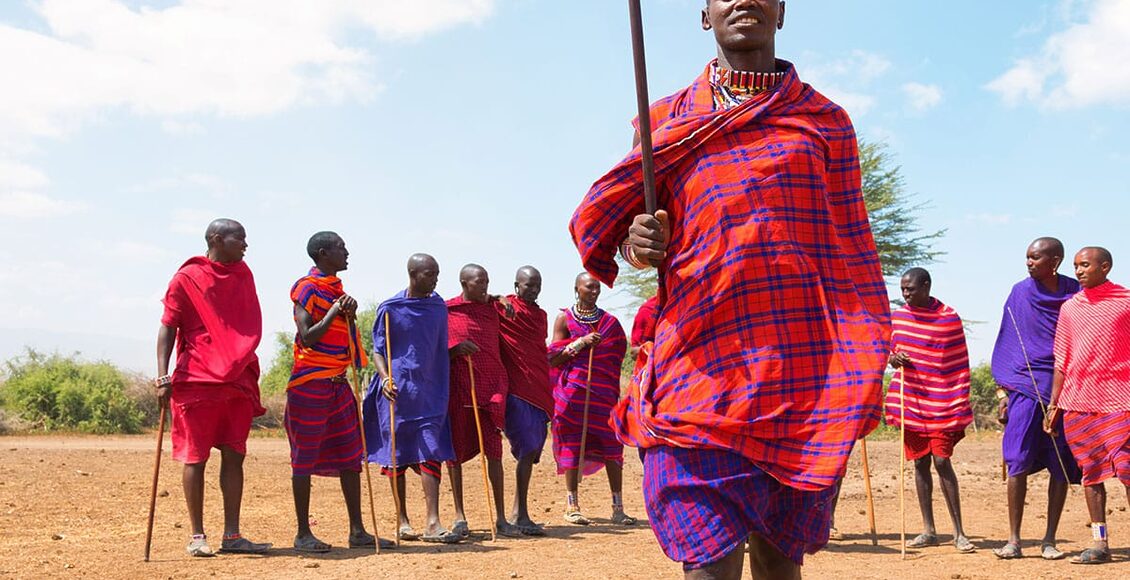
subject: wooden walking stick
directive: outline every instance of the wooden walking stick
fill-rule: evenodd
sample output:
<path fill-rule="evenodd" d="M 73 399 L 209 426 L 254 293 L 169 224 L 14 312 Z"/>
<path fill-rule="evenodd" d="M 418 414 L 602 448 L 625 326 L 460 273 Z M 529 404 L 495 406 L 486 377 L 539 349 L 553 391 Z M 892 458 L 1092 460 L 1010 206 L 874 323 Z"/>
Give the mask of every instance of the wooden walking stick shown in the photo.
<path fill-rule="evenodd" d="M 589 345 L 588 367 L 586 373 L 585 393 L 582 416 L 582 423 L 577 475 L 578 487 L 578 497 L 579 495 L 579 487 L 584 475 L 584 471 L 589 410 L 590 406 L 591 380 L 592 369 L 594 350 L 593 346 Z"/>
<path fill-rule="evenodd" d="M 368 452 L 362 413 L 362 399 L 360 393 L 360 386 L 359 373 L 356 362 L 354 340 L 356 333 L 354 320 L 350 319 L 348 324 L 349 335 L 347 340 L 352 378 L 352 386 L 357 414 L 359 431 L 362 447 L 362 461 L 368 489 L 371 523 L 375 540 L 375 553 L 380 554 L 380 540 L 378 530 L 370 468 L 369 470 Z"/>
<path fill-rule="evenodd" d="M 389 399 L 390 460 L 391 466 L 392 486 L 396 517 L 396 531 L 395 544 L 399 547 L 401 542 L 399 528 L 401 520 L 401 504 L 399 494 L 399 479 L 396 446 L 395 407 L 395 399 Z M 385 337 L 386 371 L 390 385 L 394 387 L 391 357 L 391 347 L 389 315 L 387 309 L 384 315 Z"/>
<path fill-rule="evenodd" d="M 906 556 L 906 533 L 905 510 L 905 459 L 904 455 L 905 445 L 905 395 L 904 366 L 900 366 L 898 370 L 898 376 L 900 388 L 900 449 L 898 449 L 900 465 L 900 525 L 901 559 L 905 560 Z"/>
<path fill-rule="evenodd" d="M 861 444 L 863 476 L 867 500 L 867 512 L 872 543 L 873 546 L 877 546 L 878 542 L 875 516 L 874 503 L 869 466 L 866 438 L 860 440 Z"/>
<path fill-rule="evenodd" d="M 488 476 L 488 465 L 485 450 L 483 434 L 475 390 L 475 385 L 473 365 L 470 355 L 466 355 L 466 359 L 468 366 L 471 385 L 471 390 L 472 406 L 474 413 L 481 458 L 484 486 L 491 511 L 497 511 L 491 491 Z M 495 541 L 497 532 L 495 514 L 491 513 L 489 518 L 491 522 L 491 541 Z"/>
<path fill-rule="evenodd" d="M 155 507 L 162 450 L 164 432 L 166 423 L 166 416 L 167 408 L 164 403 L 159 403 L 159 421 L 156 448 L 156 454 L 152 479 L 151 493 L 150 497 L 147 528 L 144 552 L 144 561 L 149 563 L 150 557 L 151 545 L 155 514 Z"/>
<path fill-rule="evenodd" d="M 645 53 L 640 0 L 629 0 L 629 9 L 634 71 L 637 99 L 638 121 L 646 212 L 654 215 L 657 209 L 651 128 Z"/>

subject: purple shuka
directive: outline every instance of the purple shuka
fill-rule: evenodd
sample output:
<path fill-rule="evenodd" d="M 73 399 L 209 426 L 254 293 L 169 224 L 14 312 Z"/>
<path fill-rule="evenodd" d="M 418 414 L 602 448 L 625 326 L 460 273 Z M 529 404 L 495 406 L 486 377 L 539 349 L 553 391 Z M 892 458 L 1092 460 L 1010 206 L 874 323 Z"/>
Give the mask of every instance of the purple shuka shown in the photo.
<path fill-rule="evenodd" d="M 1054 366 L 1053 344 L 1061 305 L 1079 290 L 1078 281 L 1059 274 L 1057 292 L 1050 292 L 1034 279 L 1028 278 L 1014 285 L 1005 305 L 1001 325 L 992 355 L 992 373 L 995 382 L 1008 391 L 1008 419 L 1002 440 L 1002 453 L 1010 477 L 1034 473 L 1046 468 L 1055 479 L 1079 482 L 1081 473 L 1067 445 L 1062 431 L 1053 439 L 1042 430 L 1043 413 L 1040 405 L 1049 403 Z"/>
<path fill-rule="evenodd" d="M 384 360 L 386 351 L 384 316 L 389 313 L 392 368 L 391 373 L 398 392 L 396 410 L 397 466 L 454 460 L 448 416 L 449 382 L 449 366 L 447 322 L 448 311 L 445 302 L 435 293 L 426 298 L 408 298 L 405 290 L 379 305 L 373 332 L 374 354 Z M 364 421 L 370 461 L 383 466 L 390 466 L 389 402 L 380 392 L 378 377 L 374 376 L 364 399 Z"/>

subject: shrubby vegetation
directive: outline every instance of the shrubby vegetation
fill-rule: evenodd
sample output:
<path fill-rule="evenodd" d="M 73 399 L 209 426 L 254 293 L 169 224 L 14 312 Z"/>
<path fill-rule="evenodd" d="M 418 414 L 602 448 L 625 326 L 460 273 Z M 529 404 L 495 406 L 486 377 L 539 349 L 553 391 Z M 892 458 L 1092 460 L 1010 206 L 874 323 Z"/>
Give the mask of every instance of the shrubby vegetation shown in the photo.
<path fill-rule="evenodd" d="M 5 380 L 1 389 L 3 406 L 29 426 L 36 429 L 67 429 L 96 433 L 139 433 L 148 424 L 147 410 L 130 396 L 143 381 L 139 378 L 128 375 L 108 362 L 83 362 L 76 356 L 65 357 L 59 354 L 45 355 L 29 349 L 25 355 L 5 362 Z M 146 389 L 150 399 L 154 398 L 151 389 Z"/>

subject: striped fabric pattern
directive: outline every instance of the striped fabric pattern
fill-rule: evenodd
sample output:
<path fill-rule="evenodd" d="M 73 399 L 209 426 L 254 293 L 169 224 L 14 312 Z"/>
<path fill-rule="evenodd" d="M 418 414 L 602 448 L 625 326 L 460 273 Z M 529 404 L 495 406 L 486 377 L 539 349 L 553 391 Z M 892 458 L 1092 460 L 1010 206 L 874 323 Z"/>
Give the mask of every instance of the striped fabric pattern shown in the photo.
<path fill-rule="evenodd" d="M 802 565 L 804 555 L 815 553 L 828 543 L 831 501 L 839 488 L 833 487 L 818 491 L 803 491 L 784 485 L 740 455 L 720 450 L 697 450 L 658 446 L 645 451 L 643 488 L 649 521 L 664 523 L 651 526 L 662 549 L 669 558 L 683 563 L 685 569 L 701 568 L 716 562 L 742 545 L 752 533 L 767 541 L 796 563 Z"/>
<path fill-rule="evenodd" d="M 288 389 L 316 379 L 326 379 L 340 375 L 348 369 L 351 363 L 349 353 L 349 340 L 353 340 L 354 363 L 360 368 L 368 364 L 367 356 L 361 345 L 359 330 L 354 328 L 353 337 L 349 336 L 348 322 L 340 315 L 332 322 L 330 327 L 317 344 L 308 347 L 302 345 L 296 336 L 294 346 L 294 366 L 288 385 Z M 315 267 L 310 270 L 307 276 L 300 278 L 292 287 L 290 296 L 293 303 L 310 313 L 315 324 L 323 319 L 334 302 L 344 294 L 341 281 L 338 277 L 325 275 Z"/>
<path fill-rule="evenodd" d="M 930 304 L 922 309 L 906 305 L 892 313 L 892 352 L 907 352 L 912 362 L 890 382 L 886 400 L 886 422 L 896 427 L 900 425 L 900 396 L 902 388 L 900 373 L 906 384 L 906 430 L 925 432 L 961 431 L 973 421 L 970 397 L 970 373 L 968 352 L 962 320 L 956 312 L 935 298 L 931 298 Z"/>
<path fill-rule="evenodd" d="M 291 449 L 291 464 L 294 475 L 301 476 L 307 475 L 336 476 L 343 470 L 360 471 L 361 467 L 362 447 L 355 399 L 347 382 L 315 379 L 288 388 L 284 421 Z"/>
<path fill-rule="evenodd" d="M 1130 486 L 1130 412 L 1091 413 L 1063 411 L 1063 430 L 1069 446 L 1082 471 L 1082 483 L 1086 486 L 1099 484 L 1112 477 L 1116 477 L 1124 486 Z"/>
<path fill-rule="evenodd" d="M 785 77 L 779 86 L 734 107 L 715 111 L 708 66 L 692 85 L 652 106 L 658 205 L 669 212 L 672 229 L 667 258 L 660 268 L 659 302 L 662 306 L 652 354 L 614 414 L 618 434 L 625 443 L 644 448 L 660 445 L 729 450 L 739 453 L 787 485 L 812 490 L 832 486 L 843 473 L 854 442 L 877 426 L 881 415 L 881 383 L 889 342 L 889 303 L 862 195 L 856 138 L 850 119 L 842 109 L 800 81 L 791 63 L 777 62 Z M 571 219 L 570 230 L 586 270 L 609 286 L 616 280 L 617 267 L 613 258 L 634 216 L 645 212 L 638 147 L 591 188 Z"/>
<path fill-rule="evenodd" d="M 576 320 L 569 309 L 563 309 L 570 337 L 550 344 L 550 357 L 557 356 L 572 340 L 595 331 L 601 333 L 603 340 L 593 348 L 593 358 L 583 473 L 589 475 L 600 470 L 607 460 L 623 464 L 623 447 L 613 431 L 609 419 L 620 393 L 620 373 L 627 346 L 627 336 L 616 317 L 605 311 L 599 309 L 600 319 L 593 325 L 583 324 Z M 570 469 L 577 469 L 581 463 L 580 448 L 589 353 L 587 349 L 581 351 L 576 357 L 555 369 L 554 412 L 551 424 L 553 439 L 553 450 L 559 475 Z"/>
<path fill-rule="evenodd" d="M 1062 409 L 1088 413 L 1130 412 L 1130 292 L 1124 287 L 1108 281 L 1094 288 L 1084 288 L 1062 305 L 1054 343 L 1055 367 L 1066 376 L 1057 405 Z"/>

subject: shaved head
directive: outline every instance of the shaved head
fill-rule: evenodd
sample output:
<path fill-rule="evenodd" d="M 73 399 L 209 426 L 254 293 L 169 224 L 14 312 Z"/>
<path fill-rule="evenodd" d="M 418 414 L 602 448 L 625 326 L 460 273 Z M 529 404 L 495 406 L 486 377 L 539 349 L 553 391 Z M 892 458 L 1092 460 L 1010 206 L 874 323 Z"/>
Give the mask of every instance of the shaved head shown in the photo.
<path fill-rule="evenodd" d="M 586 272 L 582 272 L 576 276 L 575 281 L 575 286 L 579 287 L 581 285 L 588 282 L 590 280 L 595 280 L 590 273 Z"/>
<path fill-rule="evenodd" d="M 205 233 L 205 239 L 210 248 L 214 242 L 215 236 L 219 235 L 222 236 L 242 228 L 243 226 L 238 222 L 232 219 L 226 218 L 218 218 L 210 222 Z"/>
<path fill-rule="evenodd" d="M 438 264 L 434 257 L 425 253 L 417 253 L 410 256 L 407 262 L 407 270 L 410 275 L 417 271 L 430 266 L 434 269 L 438 270 Z"/>
<path fill-rule="evenodd" d="M 1063 243 L 1058 238 L 1046 236 L 1037 238 L 1030 244 L 1030 248 L 1041 247 L 1044 252 L 1053 257 L 1062 259 L 1065 255 L 1065 251 Z"/>
<path fill-rule="evenodd" d="M 541 277 L 541 272 L 531 265 L 527 265 L 519 268 L 516 272 L 515 277 L 516 281 L 520 279 L 528 279 L 535 276 L 539 278 Z"/>
<path fill-rule="evenodd" d="M 485 268 L 477 264 L 469 263 L 462 267 L 460 271 L 460 281 L 462 282 L 480 273 L 486 274 Z"/>
<path fill-rule="evenodd" d="M 1092 252 L 1099 263 L 1105 263 L 1113 265 L 1113 260 L 1112 255 L 1106 248 L 1097 246 L 1089 246 L 1081 249 L 1080 253 L 1087 251 Z"/>
<path fill-rule="evenodd" d="M 903 278 L 913 280 L 917 282 L 929 285 L 932 283 L 931 277 L 929 273 L 926 269 L 919 267 L 913 267 L 904 272 Z"/>

